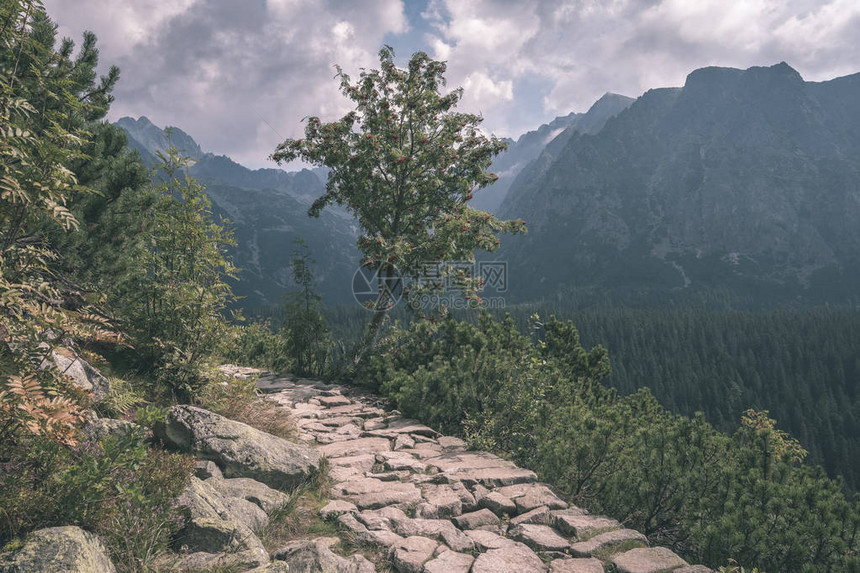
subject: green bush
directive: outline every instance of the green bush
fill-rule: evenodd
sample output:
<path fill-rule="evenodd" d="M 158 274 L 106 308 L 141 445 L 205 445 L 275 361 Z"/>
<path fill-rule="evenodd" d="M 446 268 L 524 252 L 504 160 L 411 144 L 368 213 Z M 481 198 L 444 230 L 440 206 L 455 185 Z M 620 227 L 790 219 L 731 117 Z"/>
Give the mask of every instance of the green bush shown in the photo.
<path fill-rule="evenodd" d="M 669 546 L 691 560 L 716 567 L 733 555 L 744 566 L 785 573 L 815 571 L 856 571 L 860 538 L 860 505 L 845 498 L 839 481 L 829 480 L 820 468 L 801 464 L 806 452 L 764 412 L 748 411 L 732 437 L 716 431 L 700 413 L 692 418 L 668 414 L 646 388 L 623 398 L 599 383 L 611 371 L 605 349 L 584 350 L 574 324 L 553 319 L 543 325 L 535 316 L 531 326 L 534 340 L 519 332 L 510 316 L 497 323 L 485 314 L 474 325 L 448 317 L 438 324 L 415 322 L 409 329 L 395 328 L 385 342 L 385 353 L 370 359 L 361 372 L 364 382 L 387 395 L 402 412 L 445 431 L 463 434 L 475 446 L 497 452 L 532 470 L 573 502 L 613 517 L 645 533 L 653 543 Z"/>
<path fill-rule="evenodd" d="M 232 363 L 268 369 L 274 372 L 283 372 L 289 368 L 289 362 L 287 358 L 286 341 L 284 337 L 274 334 L 270 329 L 268 323 L 252 323 L 233 327 L 233 338 L 225 358 Z"/>
<path fill-rule="evenodd" d="M 20 442 L 20 446 L 0 463 L 0 546 L 34 529 L 63 525 L 77 525 L 98 533 L 105 541 L 114 561 L 121 570 L 136 571 L 144 567 L 160 552 L 166 549 L 170 537 L 181 527 L 183 519 L 175 504 L 175 498 L 187 484 L 194 461 L 184 456 L 147 448 L 142 430 L 104 438 L 101 443 L 84 441 L 71 448 L 37 436 Z"/>

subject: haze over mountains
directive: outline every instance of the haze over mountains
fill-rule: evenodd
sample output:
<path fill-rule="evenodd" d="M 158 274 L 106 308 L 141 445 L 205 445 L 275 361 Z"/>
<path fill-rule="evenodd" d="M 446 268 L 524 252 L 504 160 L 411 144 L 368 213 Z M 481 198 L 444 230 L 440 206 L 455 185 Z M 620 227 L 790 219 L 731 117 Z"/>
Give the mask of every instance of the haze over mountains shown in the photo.
<path fill-rule="evenodd" d="M 705 68 L 690 73 L 683 88 L 651 89 L 596 133 L 578 133 L 565 142 L 551 142 L 540 157 L 514 181 L 500 215 L 524 218 L 529 224 L 529 235 L 504 242 L 499 258 L 509 260 L 512 290 L 519 301 L 576 289 L 597 292 L 614 300 L 643 301 L 693 292 L 726 291 L 754 303 L 843 301 L 855 297 L 860 285 L 860 74 L 818 83 L 804 81 L 792 67 L 782 64 L 747 69 Z"/>
<path fill-rule="evenodd" d="M 496 259 L 508 261 L 511 300 L 522 301 L 572 292 L 597 293 L 604 301 L 649 302 L 721 292 L 753 304 L 850 301 L 860 285 L 860 73 L 826 82 L 805 82 L 792 67 L 784 63 L 747 69 L 703 68 L 690 73 L 683 88 L 652 89 L 637 99 L 607 93 L 585 113 L 571 113 L 522 136 L 492 164 L 500 178 L 496 185 L 478 192 L 472 206 L 510 218 L 524 218 L 530 226 L 528 235 L 504 238 Z M 206 185 L 217 211 L 233 220 L 239 245 L 234 254 L 243 279 L 238 288 L 247 306 L 277 304 L 283 292 L 293 288 L 288 270 L 293 237 L 306 239 L 316 259 L 320 289 L 329 304 L 352 303 L 350 284 L 358 257 L 355 224 L 344 213 L 327 209 L 319 222 L 306 216 L 307 205 L 324 191 L 324 172 L 248 169 L 223 156 L 205 153 L 189 135 L 173 127 L 170 141 L 196 161 L 189 173 Z M 129 134 L 129 143 L 150 165 L 166 145 L 165 132 L 145 119 L 122 118 L 117 124 Z"/>

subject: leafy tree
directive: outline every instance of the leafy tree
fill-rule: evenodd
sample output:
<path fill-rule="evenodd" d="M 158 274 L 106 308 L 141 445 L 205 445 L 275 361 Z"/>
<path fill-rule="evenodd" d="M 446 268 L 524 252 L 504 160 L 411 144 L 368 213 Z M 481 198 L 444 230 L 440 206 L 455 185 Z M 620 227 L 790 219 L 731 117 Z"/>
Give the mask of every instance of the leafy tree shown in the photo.
<path fill-rule="evenodd" d="M 234 244 L 232 233 L 221 224 L 213 220 L 210 201 L 204 193 L 204 187 L 186 174 L 187 159 L 180 156 L 177 149 L 171 146 L 165 154 L 159 154 L 159 167 L 164 179 L 154 187 L 154 199 L 150 210 L 142 214 L 147 224 L 145 239 L 137 245 L 127 274 L 122 278 L 121 293 L 125 325 L 135 336 L 138 352 L 150 360 L 158 370 L 160 379 L 182 400 L 192 400 L 206 383 L 200 371 L 200 361 L 226 339 L 228 330 L 224 312 L 233 297 L 227 278 L 235 278 L 236 269 L 226 254 L 227 247 Z"/>
<path fill-rule="evenodd" d="M 291 268 L 294 281 L 299 285 L 300 291 L 286 294 L 285 317 L 281 332 L 286 339 L 286 350 L 295 373 L 304 376 L 321 377 L 325 371 L 330 343 L 326 324 L 320 308 L 321 296 L 316 293 L 311 267 L 315 261 L 311 258 L 307 244 L 300 239 L 296 239 Z"/>
<path fill-rule="evenodd" d="M 442 262 L 441 274 L 456 272 L 443 261 L 473 260 L 475 249 L 494 250 L 500 245 L 496 233 L 525 231 L 523 221 L 500 221 L 491 215 L 468 207 L 475 191 L 493 183 L 498 177 L 487 171 L 493 157 L 506 147 L 503 141 L 480 133 L 481 116 L 453 111 L 463 94 L 462 87 L 443 94 L 445 63 L 432 60 L 423 52 L 414 53 L 405 70 L 395 66 L 393 49 L 385 46 L 379 53 L 381 70 L 364 70 L 356 83 L 338 67 L 342 93 L 355 104 L 355 109 L 336 122 L 324 123 L 317 117 L 308 118 L 304 139 L 286 139 L 271 157 L 279 163 L 299 159 L 330 168 L 325 194 L 314 202 L 308 213 L 317 217 L 323 208 L 335 202 L 354 214 L 363 232 L 357 243 L 364 256 L 360 264 L 377 270 L 378 294 L 372 306 L 373 315 L 356 359 L 357 363 L 373 343 L 392 305 L 392 291 L 402 286 L 398 274 L 415 280 L 410 296 L 419 298 L 423 289 L 439 286 L 435 281 L 426 281 L 430 264 Z M 463 276 L 460 283 L 467 296 L 476 300 L 481 278 Z"/>
<path fill-rule="evenodd" d="M 38 368 L 58 342 L 106 334 L 108 323 L 89 301 L 78 298 L 63 274 L 58 255 L 45 238 L 44 225 L 48 224 L 66 233 L 79 227 L 79 222 L 66 206 L 75 195 L 91 191 L 80 185 L 70 167 L 83 157 L 82 148 L 92 138 L 88 128 L 106 113 L 119 72 L 114 66 L 106 76 L 96 80 L 97 53 L 95 36 L 87 32 L 76 57 L 72 40 L 64 39 L 56 50 L 56 27 L 37 0 L 9 0 L 0 5 L 0 341 L 0 360 L 3 364 L 0 381 L 0 409 L 4 429 L 17 428 L 70 441 L 69 427 L 77 417 L 69 386 L 54 372 Z"/>

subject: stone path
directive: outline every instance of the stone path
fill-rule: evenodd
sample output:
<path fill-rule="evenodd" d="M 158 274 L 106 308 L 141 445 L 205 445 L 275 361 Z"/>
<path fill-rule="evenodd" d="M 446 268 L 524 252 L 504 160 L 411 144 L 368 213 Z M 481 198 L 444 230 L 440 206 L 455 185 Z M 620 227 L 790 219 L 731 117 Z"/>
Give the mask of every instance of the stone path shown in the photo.
<path fill-rule="evenodd" d="M 606 568 L 621 573 L 706 573 L 711 569 L 690 565 L 666 547 L 649 547 L 645 536 L 607 517 L 593 515 L 562 500 L 532 472 L 487 452 L 471 451 L 459 438 L 444 436 L 417 421 L 404 418 L 396 411 L 386 411 L 383 400 L 359 393 L 357 389 L 307 380 L 292 380 L 262 373 L 258 385 L 273 399 L 291 408 L 302 438 L 316 445 L 329 461 L 332 480 L 331 502 L 320 511 L 322 519 L 335 519 L 357 539 L 386 551 L 395 570 L 402 573 L 533 573 L 602 573 Z M 253 369 L 229 367 L 224 371 L 240 377 L 258 373 Z"/>

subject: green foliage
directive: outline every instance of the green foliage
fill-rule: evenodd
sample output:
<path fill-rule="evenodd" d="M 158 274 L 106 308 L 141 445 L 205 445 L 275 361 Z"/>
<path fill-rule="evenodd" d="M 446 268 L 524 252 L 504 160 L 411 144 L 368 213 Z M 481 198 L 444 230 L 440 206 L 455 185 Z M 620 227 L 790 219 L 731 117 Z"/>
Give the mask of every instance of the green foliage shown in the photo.
<path fill-rule="evenodd" d="M 228 336 L 228 327 L 224 315 L 225 307 L 233 298 L 226 278 L 235 278 L 235 269 L 225 253 L 227 247 L 233 244 L 231 233 L 212 219 L 211 203 L 204 193 L 204 188 L 182 170 L 188 164 L 172 146 L 166 154 L 160 156 L 164 180 L 154 187 L 155 198 L 150 210 L 139 215 L 147 221 L 145 240 L 137 244 L 120 291 L 122 313 L 127 328 L 134 334 L 137 350 L 157 368 L 157 377 L 181 400 L 192 400 L 207 383 L 201 369 L 201 359 L 216 350 Z"/>
<path fill-rule="evenodd" d="M 286 342 L 284 338 L 273 333 L 267 321 L 262 323 L 256 322 L 240 325 L 234 325 L 232 333 L 233 337 L 229 348 L 225 355 L 225 359 L 233 363 L 267 369 L 276 372 L 284 372 L 288 367 Z"/>
<path fill-rule="evenodd" d="M 97 532 L 105 539 L 114 561 L 123 571 L 141 570 L 158 553 L 166 549 L 170 536 L 180 528 L 182 520 L 173 501 L 187 483 L 193 462 L 190 458 L 151 449 L 145 445 L 142 432 L 130 432 L 105 438 L 100 444 L 86 441 L 72 448 L 38 437 L 26 440 L 4 461 L 0 475 L 0 545 L 30 530 L 51 526 L 75 524 Z"/>
<path fill-rule="evenodd" d="M 311 266 L 316 262 L 310 257 L 308 246 L 301 239 L 294 241 L 296 246 L 291 264 L 291 271 L 295 282 L 300 288 L 299 292 L 286 294 L 284 322 L 279 333 L 285 340 L 286 352 L 290 366 L 294 373 L 302 376 L 321 377 L 326 372 L 330 349 L 332 344 L 321 308 L 321 298 L 316 292 Z"/>
<path fill-rule="evenodd" d="M 405 70 L 395 67 L 393 50 L 386 46 L 379 52 L 380 70 L 364 70 L 356 83 L 339 69 L 342 93 L 354 103 L 356 109 L 334 123 L 322 123 L 318 117 L 309 117 L 303 140 L 286 139 L 271 157 L 279 163 L 298 159 L 331 168 L 325 194 L 316 200 L 308 213 L 318 215 L 324 207 L 336 202 L 354 214 L 363 232 L 358 242 L 363 264 L 375 270 L 380 278 L 372 319 L 358 358 L 373 344 L 392 303 L 392 290 L 398 289 L 398 276 L 425 280 L 431 262 L 473 260 L 475 249 L 491 251 L 498 247 L 497 233 L 525 231 L 522 221 L 502 221 L 468 206 L 475 190 L 489 185 L 498 178 L 487 171 L 494 156 L 505 148 L 505 143 L 495 137 L 487 138 L 478 129 L 482 117 L 453 111 L 463 94 L 462 88 L 443 93 L 445 65 L 420 52 L 414 54 Z M 463 278 L 462 285 L 467 294 L 475 297 L 481 278 Z M 411 296 L 419 298 L 423 289 L 435 286 L 429 281 L 417 281 Z"/>
<path fill-rule="evenodd" d="M 860 395 L 857 391 L 860 371 L 857 349 L 860 345 L 860 312 L 854 307 L 840 307 L 770 311 L 706 311 L 694 309 L 641 309 L 619 308 L 577 309 L 575 301 L 566 301 L 507 309 L 523 328 L 530 314 L 542 308 L 575 321 L 588 344 L 605 344 L 613 357 L 613 372 L 605 382 L 622 394 L 634 393 L 639 387 L 648 386 L 662 405 L 672 412 L 691 416 L 702 410 L 707 420 L 723 432 L 732 433 L 746 409 L 768 410 L 809 452 L 809 462 L 822 465 L 831 477 L 842 476 L 848 493 L 857 492 L 860 474 Z"/>
<path fill-rule="evenodd" d="M 87 128 L 106 113 L 119 71 L 115 68 L 97 82 L 98 51 L 94 34 L 86 33 L 76 56 L 72 40 L 63 40 L 55 50 L 56 28 L 38 1 L 12 0 L 2 3 L 0 35 L 0 367 L 0 439 L 20 431 L 50 436 L 70 444 L 77 408 L 75 394 L 54 369 L 39 368 L 55 346 L 62 341 L 111 336 L 111 323 L 91 304 L 99 297 L 83 297 L 64 275 L 60 257 L 50 245 L 45 228 L 61 234 L 77 229 L 81 224 L 66 205 L 76 196 L 93 192 L 80 184 L 71 167 L 85 159 L 84 148 L 93 137 Z"/>
<path fill-rule="evenodd" d="M 652 542 L 671 547 L 693 561 L 719 566 L 729 554 L 745 565 L 780 572 L 841 571 L 856 566 L 860 506 L 844 497 L 840 482 L 828 479 L 819 468 L 801 464 L 806 452 L 764 412 L 746 411 L 740 428 L 730 437 L 713 429 L 700 413 L 690 418 L 667 413 L 646 388 L 623 398 L 600 383 L 610 372 L 606 351 L 600 347 L 586 351 L 572 323 L 552 319 L 543 325 L 535 315 L 530 322 L 534 341 L 519 332 L 511 316 L 497 322 L 484 313 L 475 325 L 446 318 L 435 328 L 423 321 L 406 330 L 397 328 L 386 341 L 388 353 L 371 359 L 363 372 L 366 382 L 388 395 L 402 412 L 447 431 L 459 431 L 475 445 L 495 451 L 532 470 L 578 504 L 612 516 L 645 533 Z"/>

